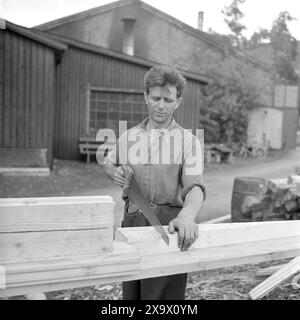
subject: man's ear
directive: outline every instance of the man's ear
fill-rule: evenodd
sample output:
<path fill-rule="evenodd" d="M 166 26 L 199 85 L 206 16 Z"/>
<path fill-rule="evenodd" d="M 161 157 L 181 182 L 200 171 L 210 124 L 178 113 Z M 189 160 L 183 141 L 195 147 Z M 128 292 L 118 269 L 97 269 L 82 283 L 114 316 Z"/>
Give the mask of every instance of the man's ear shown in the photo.
<path fill-rule="evenodd" d="M 148 104 L 148 95 L 146 91 L 144 93 L 144 99 L 147 106 Z"/>
<path fill-rule="evenodd" d="M 182 97 L 181 97 L 177 99 L 177 103 L 174 110 L 176 110 L 180 105 L 183 99 Z"/>

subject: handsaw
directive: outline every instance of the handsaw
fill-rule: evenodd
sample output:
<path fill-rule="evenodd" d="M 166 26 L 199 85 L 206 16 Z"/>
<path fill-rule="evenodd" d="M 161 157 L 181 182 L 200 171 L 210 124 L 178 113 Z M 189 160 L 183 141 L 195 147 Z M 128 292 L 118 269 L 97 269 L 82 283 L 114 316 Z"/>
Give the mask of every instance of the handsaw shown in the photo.
<path fill-rule="evenodd" d="M 125 175 L 125 179 L 128 179 L 128 176 L 131 175 L 131 180 L 123 188 L 127 193 L 129 200 L 133 202 L 141 211 L 149 222 L 156 230 L 162 237 L 162 238 L 167 245 L 169 245 L 169 238 L 157 217 L 151 208 L 136 180 L 135 177 L 128 172 L 131 168 L 125 165 L 122 166 Z"/>

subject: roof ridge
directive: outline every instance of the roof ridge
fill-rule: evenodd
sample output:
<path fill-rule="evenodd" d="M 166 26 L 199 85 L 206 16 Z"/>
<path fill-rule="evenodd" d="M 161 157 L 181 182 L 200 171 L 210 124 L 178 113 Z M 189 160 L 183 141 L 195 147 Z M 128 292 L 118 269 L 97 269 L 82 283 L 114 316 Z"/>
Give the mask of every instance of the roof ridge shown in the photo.
<path fill-rule="evenodd" d="M 63 17 L 50 21 L 34 26 L 33 28 L 42 30 L 46 30 L 49 28 L 55 27 L 60 25 L 64 23 L 65 22 L 70 22 L 79 20 L 84 18 L 87 16 L 92 15 L 96 15 L 102 12 L 108 11 L 114 9 L 115 7 L 122 6 L 129 4 L 133 2 L 136 2 L 138 0 L 119 0 L 103 5 L 99 6 L 79 12 Z"/>
<path fill-rule="evenodd" d="M 15 24 L 7 20 L 3 20 L 5 21 L 5 29 L 7 29 L 20 34 L 26 37 L 38 42 L 55 49 L 58 50 L 66 50 L 67 46 L 57 40 L 55 40 L 47 34 L 41 31 L 27 28 L 23 26 Z"/>
<path fill-rule="evenodd" d="M 140 0 L 119 0 L 114 2 L 91 9 L 82 12 L 58 19 L 33 27 L 42 30 L 46 30 L 53 27 L 63 24 L 65 22 L 70 22 L 76 20 L 82 19 L 90 15 L 96 15 L 113 9 L 119 6 L 123 6 L 131 3 L 135 3 L 139 4 L 141 8 L 149 11 L 163 19 L 165 19 L 174 24 L 178 26 L 183 28 L 194 36 L 199 38 L 209 43 L 222 50 L 225 50 L 237 58 L 245 62 L 251 63 L 255 67 L 260 69 L 266 72 L 269 72 L 269 67 L 264 62 L 257 59 L 245 53 L 240 52 L 237 50 L 226 45 L 221 42 L 214 39 L 211 36 L 204 32 L 194 28 L 182 21 Z"/>

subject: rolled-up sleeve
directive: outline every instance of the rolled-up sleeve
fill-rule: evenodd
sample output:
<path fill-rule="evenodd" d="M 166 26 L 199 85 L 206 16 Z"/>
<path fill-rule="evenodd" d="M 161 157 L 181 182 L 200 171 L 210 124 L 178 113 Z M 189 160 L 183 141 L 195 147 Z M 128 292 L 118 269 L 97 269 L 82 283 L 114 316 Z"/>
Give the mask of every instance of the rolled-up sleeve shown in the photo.
<path fill-rule="evenodd" d="M 203 193 L 203 200 L 207 199 L 206 198 L 206 188 L 203 182 L 203 159 L 201 146 L 200 142 L 197 137 L 189 133 L 185 134 L 183 159 L 181 171 L 181 180 L 182 188 L 181 197 L 184 202 L 186 196 L 192 188 L 196 186 L 200 187 Z"/>

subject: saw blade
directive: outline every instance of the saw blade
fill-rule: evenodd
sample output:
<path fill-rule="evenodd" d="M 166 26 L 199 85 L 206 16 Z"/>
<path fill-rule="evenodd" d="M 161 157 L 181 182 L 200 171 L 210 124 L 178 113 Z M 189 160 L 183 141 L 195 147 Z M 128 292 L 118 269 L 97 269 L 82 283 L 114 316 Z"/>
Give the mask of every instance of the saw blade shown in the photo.
<path fill-rule="evenodd" d="M 167 234 L 161 224 L 154 212 L 152 210 L 142 191 L 139 186 L 134 176 L 133 176 L 130 183 L 129 187 L 126 190 L 129 200 L 133 202 L 141 211 L 149 222 L 157 231 L 162 237 L 164 241 L 168 246 L 169 244 L 169 238 Z"/>

